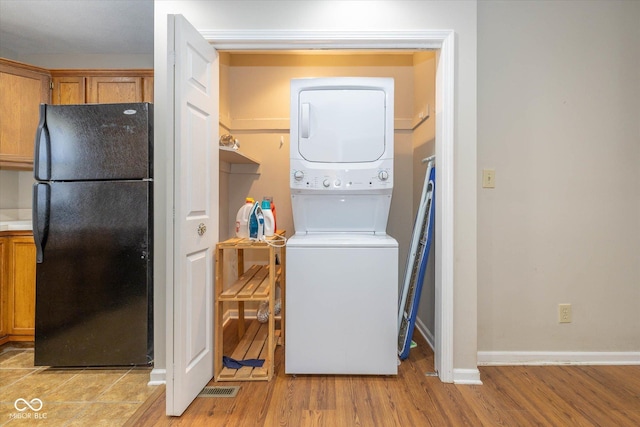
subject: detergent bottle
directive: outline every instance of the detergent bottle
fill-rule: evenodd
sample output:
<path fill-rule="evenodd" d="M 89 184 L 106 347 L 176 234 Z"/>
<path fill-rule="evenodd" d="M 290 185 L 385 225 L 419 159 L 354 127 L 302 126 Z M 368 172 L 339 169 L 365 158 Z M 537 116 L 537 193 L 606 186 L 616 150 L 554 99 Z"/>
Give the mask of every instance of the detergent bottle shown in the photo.
<path fill-rule="evenodd" d="M 270 200 L 264 199 L 261 204 L 262 211 L 264 218 L 264 233 L 265 237 L 270 237 L 274 235 L 275 229 L 275 220 L 271 208 Z"/>
<path fill-rule="evenodd" d="M 255 202 L 252 207 L 249 216 L 249 239 L 262 240 L 264 235 L 264 216 L 261 208 L 259 203 Z"/>
<path fill-rule="evenodd" d="M 249 238 L 249 218 L 251 211 L 254 206 L 254 198 L 247 197 L 245 203 L 238 211 L 236 218 L 236 223 L 235 227 L 236 237 L 241 238 Z"/>
<path fill-rule="evenodd" d="M 277 228 L 276 207 L 272 197 L 270 196 L 265 196 L 264 198 L 263 196 L 263 201 L 265 200 L 269 201 L 270 205 L 270 209 L 273 217 L 273 226 L 274 234 L 277 229 Z"/>

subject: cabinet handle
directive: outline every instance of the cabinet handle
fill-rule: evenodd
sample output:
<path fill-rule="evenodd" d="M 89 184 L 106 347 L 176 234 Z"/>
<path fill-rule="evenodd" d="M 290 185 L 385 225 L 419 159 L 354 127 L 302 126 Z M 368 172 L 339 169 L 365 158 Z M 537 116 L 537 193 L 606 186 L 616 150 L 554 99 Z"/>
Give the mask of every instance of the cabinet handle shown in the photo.
<path fill-rule="evenodd" d="M 198 235 L 201 236 L 206 232 L 206 226 L 204 223 L 200 223 L 198 226 L 197 231 Z"/>

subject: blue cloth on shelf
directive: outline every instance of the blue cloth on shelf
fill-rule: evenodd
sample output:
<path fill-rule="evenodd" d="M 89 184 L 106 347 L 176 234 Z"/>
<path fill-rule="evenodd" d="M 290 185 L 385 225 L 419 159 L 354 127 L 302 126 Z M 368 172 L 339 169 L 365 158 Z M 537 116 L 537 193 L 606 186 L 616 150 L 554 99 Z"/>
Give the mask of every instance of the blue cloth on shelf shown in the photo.
<path fill-rule="evenodd" d="M 233 369 L 239 369 L 244 366 L 255 367 L 262 367 L 264 363 L 265 359 L 255 359 L 237 360 L 223 355 L 223 365 L 228 368 Z"/>

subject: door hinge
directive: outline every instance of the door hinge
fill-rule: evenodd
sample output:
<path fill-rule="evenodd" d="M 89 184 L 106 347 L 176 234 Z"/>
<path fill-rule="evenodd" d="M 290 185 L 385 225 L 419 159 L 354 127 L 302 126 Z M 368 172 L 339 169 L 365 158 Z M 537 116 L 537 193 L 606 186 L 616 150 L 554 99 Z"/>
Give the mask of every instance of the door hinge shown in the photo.
<path fill-rule="evenodd" d="M 52 90 L 54 89 L 54 85 L 53 81 L 50 81 L 50 89 Z"/>

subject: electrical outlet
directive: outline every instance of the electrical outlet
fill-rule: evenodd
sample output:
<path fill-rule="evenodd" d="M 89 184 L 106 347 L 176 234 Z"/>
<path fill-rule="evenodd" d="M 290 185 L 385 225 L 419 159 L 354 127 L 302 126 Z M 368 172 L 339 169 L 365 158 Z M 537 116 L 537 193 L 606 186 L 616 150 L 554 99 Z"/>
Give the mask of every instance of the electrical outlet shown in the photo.
<path fill-rule="evenodd" d="M 562 323 L 568 323 L 572 322 L 572 311 L 571 304 L 559 304 L 559 322 Z"/>

